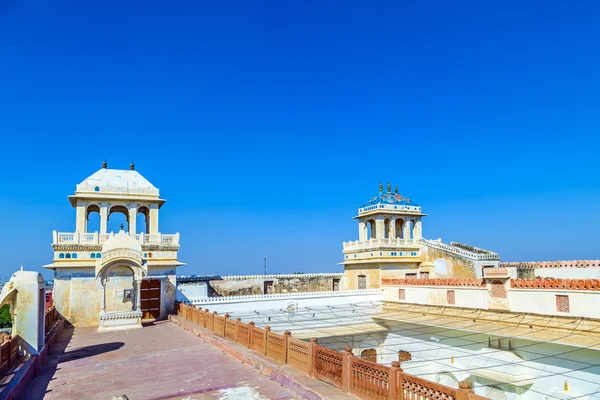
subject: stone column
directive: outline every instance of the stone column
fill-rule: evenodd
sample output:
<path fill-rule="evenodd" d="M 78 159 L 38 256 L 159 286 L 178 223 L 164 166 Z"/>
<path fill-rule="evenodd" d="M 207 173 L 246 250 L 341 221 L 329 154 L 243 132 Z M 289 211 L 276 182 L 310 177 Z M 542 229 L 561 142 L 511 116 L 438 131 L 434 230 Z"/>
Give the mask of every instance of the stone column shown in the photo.
<path fill-rule="evenodd" d="M 417 240 L 421 239 L 422 237 L 422 220 L 420 219 L 418 219 L 415 224 L 415 230 L 414 239 Z"/>
<path fill-rule="evenodd" d="M 128 226 L 130 235 L 135 235 L 136 233 L 136 226 L 137 208 L 137 204 L 135 203 L 130 203 L 128 209 L 129 217 Z"/>
<path fill-rule="evenodd" d="M 104 281 L 101 282 L 102 286 L 101 307 L 101 313 L 104 314 L 106 313 L 106 301 L 105 297 L 106 297 L 105 293 L 106 289 L 106 282 Z M 103 279 L 102 275 L 101 278 L 102 279 Z"/>
<path fill-rule="evenodd" d="M 136 289 L 136 311 L 141 311 L 141 283 L 142 279 L 140 278 L 136 280 L 135 279 Z"/>
<path fill-rule="evenodd" d="M 365 221 L 361 220 L 359 222 L 359 233 L 358 240 L 361 241 L 365 241 L 367 236 L 366 234 L 367 230 L 366 229 L 366 225 Z"/>
<path fill-rule="evenodd" d="M 100 204 L 100 234 L 106 234 L 107 232 L 108 211 L 108 206 L 106 202 L 104 202 Z"/>
<path fill-rule="evenodd" d="M 76 210 L 76 232 L 80 232 L 85 233 L 86 231 L 86 225 L 87 220 L 86 209 L 86 204 L 83 200 L 79 200 L 77 201 Z"/>
<path fill-rule="evenodd" d="M 396 234 L 395 225 L 396 218 L 391 218 L 390 220 L 389 233 L 389 237 L 390 239 L 394 239 L 396 238 Z"/>
<path fill-rule="evenodd" d="M 150 234 L 159 234 L 158 215 L 159 208 L 158 204 L 151 204 L 150 207 L 150 211 L 149 215 L 150 221 Z"/>
<path fill-rule="evenodd" d="M 410 239 L 410 220 L 405 220 L 403 229 L 404 231 L 404 239 Z"/>
<path fill-rule="evenodd" d="M 384 232 L 385 234 L 385 222 L 383 217 L 378 217 L 375 219 L 376 231 L 376 237 L 377 239 L 381 239 L 385 237 Z"/>

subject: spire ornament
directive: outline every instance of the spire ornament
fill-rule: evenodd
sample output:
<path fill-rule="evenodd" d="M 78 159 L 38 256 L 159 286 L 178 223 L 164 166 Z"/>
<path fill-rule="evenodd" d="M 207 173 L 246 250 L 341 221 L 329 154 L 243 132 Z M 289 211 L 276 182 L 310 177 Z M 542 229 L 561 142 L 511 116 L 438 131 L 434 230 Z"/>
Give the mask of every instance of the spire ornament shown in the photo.
<path fill-rule="evenodd" d="M 391 185 L 388 181 L 387 187 L 387 191 L 388 193 L 391 192 Z"/>
<path fill-rule="evenodd" d="M 395 193 L 398 194 L 399 193 L 398 188 L 398 186 L 395 186 Z"/>
<path fill-rule="evenodd" d="M 130 170 L 133 171 L 135 170 L 135 167 L 133 161 L 132 161 L 130 165 Z"/>
<path fill-rule="evenodd" d="M 107 161 L 105 161 L 107 160 L 103 161 L 102 166 L 103 169 L 107 169 Z"/>
<path fill-rule="evenodd" d="M 383 185 L 381 181 L 379 187 L 380 192 L 384 191 L 383 190 Z"/>

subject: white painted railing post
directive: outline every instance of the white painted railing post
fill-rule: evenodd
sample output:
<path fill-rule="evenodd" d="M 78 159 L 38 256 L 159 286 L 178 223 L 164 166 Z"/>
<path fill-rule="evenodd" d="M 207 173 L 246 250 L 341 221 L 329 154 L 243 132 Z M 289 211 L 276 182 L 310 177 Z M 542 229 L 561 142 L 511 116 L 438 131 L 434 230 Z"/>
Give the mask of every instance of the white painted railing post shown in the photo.
<path fill-rule="evenodd" d="M 74 238 L 73 236 L 74 244 L 79 244 L 80 242 L 80 235 L 79 231 L 78 231 L 74 233 Z"/>
<path fill-rule="evenodd" d="M 58 234 L 56 230 L 54 230 L 53 233 L 53 244 L 57 244 L 58 242 Z"/>
<path fill-rule="evenodd" d="M 144 244 L 145 240 L 145 233 L 143 232 L 141 232 L 139 236 L 139 240 L 142 245 Z"/>
<path fill-rule="evenodd" d="M 95 244 L 99 244 L 99 236 L 97 230 L 95 233 L 94 231 L 93 243 Z"/>

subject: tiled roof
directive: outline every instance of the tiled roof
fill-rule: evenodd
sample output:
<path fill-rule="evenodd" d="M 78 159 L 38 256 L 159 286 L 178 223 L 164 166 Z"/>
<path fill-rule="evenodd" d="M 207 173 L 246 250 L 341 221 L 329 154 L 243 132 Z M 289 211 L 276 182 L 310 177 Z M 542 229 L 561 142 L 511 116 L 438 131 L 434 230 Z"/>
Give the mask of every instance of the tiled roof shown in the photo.
<path fill-rule="evenodd" d="M 408 198 L 401 195 L 397 193 L 380 191 L 380 192 L 365 203 L 360 207 L 362 208 L 378 204 L 406 205 L 417 206 L 419 205 Z"/>

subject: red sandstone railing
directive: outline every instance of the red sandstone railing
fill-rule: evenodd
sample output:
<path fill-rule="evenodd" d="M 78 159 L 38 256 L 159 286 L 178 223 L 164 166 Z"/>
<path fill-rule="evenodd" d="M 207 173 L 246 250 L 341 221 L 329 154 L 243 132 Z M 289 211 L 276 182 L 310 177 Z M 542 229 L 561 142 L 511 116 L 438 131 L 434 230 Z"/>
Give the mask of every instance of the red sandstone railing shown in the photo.
<path fill-rule="evenodd" d="M 444 279 L 404 279 L 386 278 L 382 278 L 382 285 L 400 285 L 423 286 L 456 286 L 479 287 L 485 287 L 485 283 L 484 279 L 468 278 Z"/>
<path fill-rule="evenodd" d="M 548 289 L 571 290 L 589 290 L 596 291 L 600 290 L 600 280 L 596 279 L 560 279 L 550 278 L 542 279 L 539 278 L 535 279 L 510 279 L 510 287 L 517 289 Z"/>
<path fill-rule="evenodd" d="M 300 371 L 311 374 L 312 370 L 313 353 L 313 349 L 316 344 L 316 339 L 311 339 L 310 343 L 294 338 L 290 335 L 287 339 L 287 364 Z"/>
<path fill-rule="evenodd" d="M 215 311 L 214 313 L 214 325 L 213 332 L 223 337 L 225 337 L 225 317 L 217 315 Z"/>
<path fill-rule="evenodd" d="M 0 344 L 0 371 L 4 372 L 4 371 L 8 370 L 11 366 L 15 365 L 15 361 L 18 356 L 19 347 L 18 344 L 19 338 L 20 337 L 16 336 L 12 338 L 6 337 L 3 343 Z"/>
<path fill-rule="evenodd" d="M 330 384 L 346 392 L 348 391 L 348 354 L 351 354 L 350 349 L 346 348 L 346 354 L 317 345 L 313 348 L 313 376 L 318 379 Z"/>
<path fill-rule="evenodd" d="M 234 321 L 230 319 L 228 313 L 223 316 L 180 303 L 177 308 L 179 317 L 195 323 L 199 322 L 218 335 L 227 338 L 281 363 L 286 364 L 315 378 L 339 388 L 343 392 L 350 393 L 364 400 L 483 400 L 487 398 L 473 394 L 470 383 L 466 381 L 460 382 L 458 390 L 405 373 L 399 368 L 399 362 L 393 362 L 391 367 L 364 360 L 354 356 L 350 348 L 346 348 L 343 353 L 320 346 L 314 338 L 307 342 L 293 338 L 288 330 L 283 334 L 273 333 L 268 325 L 263 329 L 255 326 L 254 322 L 244 323 L 238 318 Z M 6 349 L 0 348 L 0 359 L 4 360 Z"/>
<path fill-rule="evenodd" d="M 249 342 L 249 348 L 258 352 L 266 356 L 267 333 L 270 329 L 270 327 L 266 325 L 265 329 L 257 328 L 252 321 L 250 323 Z"/>
<path fill-rule="evenodd" d="M 46 309 L 45 314 L 45 332 L 47 333 L 54 325 L 58 319 L 58 315 L 55 306 L 51 306 Z"/>
<path fill-rule="evenodd" d="M 237 323 L 238 323 L 236 335 L 236 342 L 246 347 L 249 347 L 249 325 L 241 322 L 240 318 L 237 318 Z"/>
<path fill-rule="evenodd" d="M 267 333 L 267 350 L 266 355 L 271 358 L 284 364 L 286 363 L 287 357 L 287 344 L 288 338 L 291 334 L 291 332 L 287 331 L 282 335 L 268 330 Z"/>
<path fill-rule="evenodd" d="M 233 320 L 230 319 L 228 314 L 225 314 L 225 337 L 233 341 L 236 341 L 237 333 L 236 335 L 237 329 L 237 321 Z"/>

